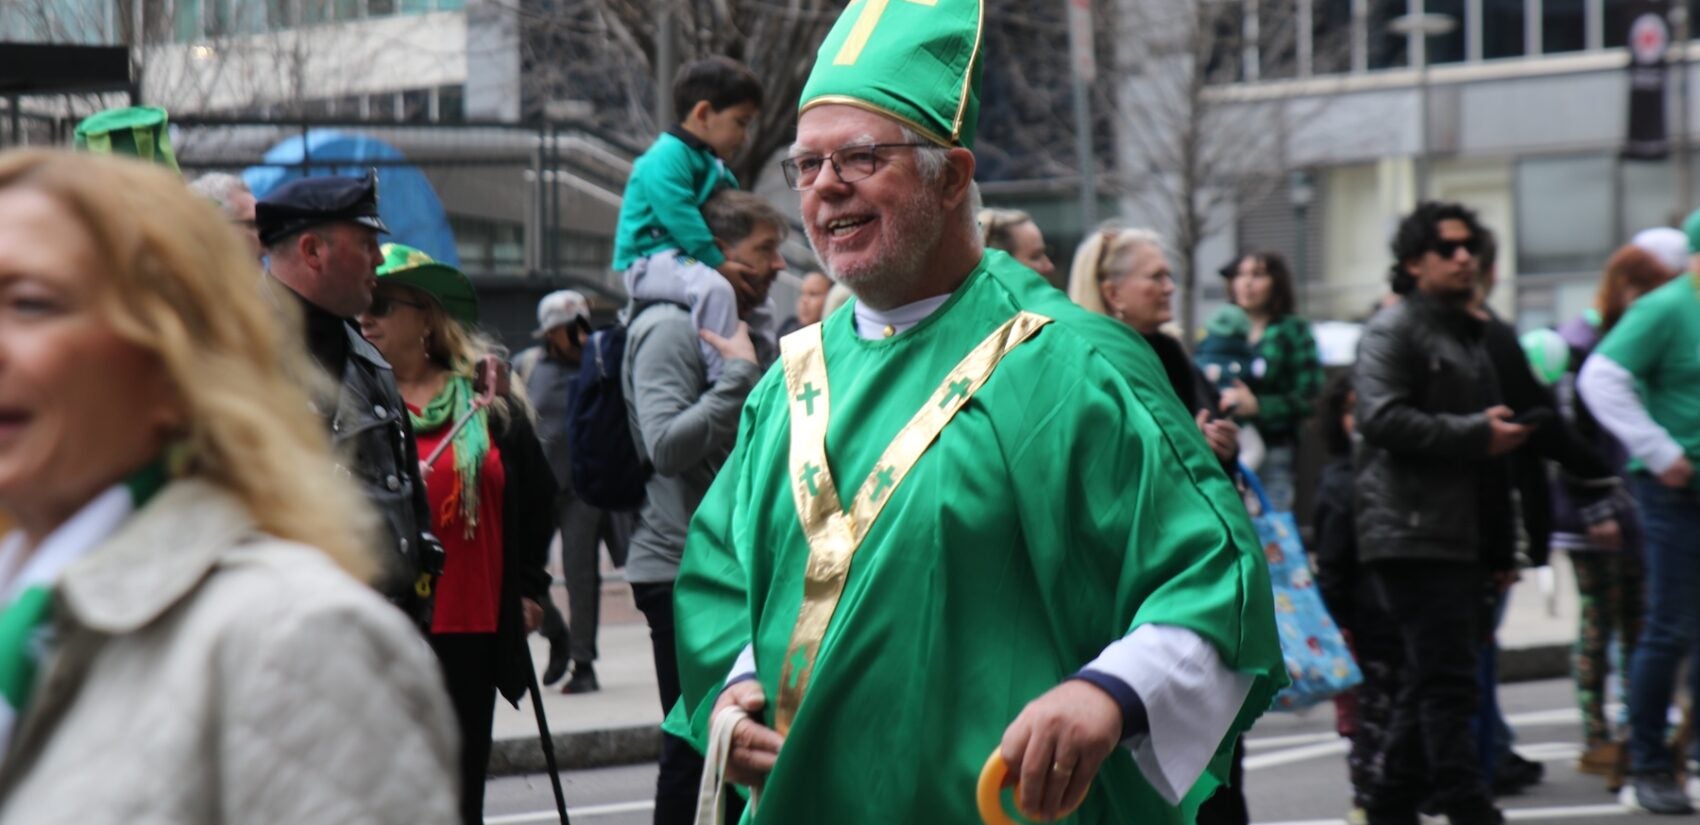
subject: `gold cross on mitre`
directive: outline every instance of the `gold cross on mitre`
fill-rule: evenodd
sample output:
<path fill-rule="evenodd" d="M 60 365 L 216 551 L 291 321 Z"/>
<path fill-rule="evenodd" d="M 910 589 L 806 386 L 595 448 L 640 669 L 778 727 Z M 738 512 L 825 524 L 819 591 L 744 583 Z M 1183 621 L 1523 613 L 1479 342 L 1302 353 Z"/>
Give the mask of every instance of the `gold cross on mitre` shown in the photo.
<path fill-rule="evenodd" d="M 854 6 L 858 2 L 863 3 L 863 7 L 851 31 L 835 57 L 834 65 L 850 66 L 856 63 L 863 49 L 874 32 L 891 0 L 853 0 L 848 6 Z M 912 4 L 932 7 L 937 5 L 937 0 L 900 0 Z"/>

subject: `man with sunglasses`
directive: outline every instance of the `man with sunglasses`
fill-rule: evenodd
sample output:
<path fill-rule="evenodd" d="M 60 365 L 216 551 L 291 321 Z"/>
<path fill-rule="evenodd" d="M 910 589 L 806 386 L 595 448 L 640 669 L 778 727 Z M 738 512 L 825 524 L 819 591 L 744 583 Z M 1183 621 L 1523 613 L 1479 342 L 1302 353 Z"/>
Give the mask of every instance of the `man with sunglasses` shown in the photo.
<path fill-rule="evenodd" d="M 1005 252 L 982 249 L 973 176 L 981 56 L 979 0 L 850 5 L 826 39 L 802 97 L 796 140 L 781 170 L 800 195 L 804 230 L 826 273 L 855 294 L 854 304 L 782 339 L 780 368 L 769 371 L 744 404 L 737 446 L 693 519 L 676 585 L 677 645 L 682 696 L 664 729 L 715 753 L 727 781 L 761 787 L 758 822 L 978 822 L 974 789 L 983 768 L 1020 784 L 1016 802 L 1032 818 L 1050 821 L 1078 808 L 1077 822 L 1191 823 L 1199 803 L 1225 779 L 1233 740 L 1267 706 L 1284 679 L 1265 560 L 1242 503 L 1148 346 L 1122 324 L 1086 311 Z"/>
<path fill-rule="evenodd" d="M 362 179 L 337 176 L 312 177 L 289 182 L 268 193 L 254 208 L 259 237 L 268 257 L 266 288 L 273 301 L 297 300 L 302 315 L 308 351 L 335 383 L 336 395 L 316 401 L 346 471 L 360 481 L 381 521 L 380 540 L 387 551 L 387 568 L 376 587 L 407 613 L 425 630 L 429 629 L 434 581 L 442 569 L 443 551 L 429 529 L 429 511 L 410 422 L 390 366 L 376 349 L 362 337 L 353 319 L 372 305 L 377 267 L 383 262 L 377 235 L 388 230 L 378 213 L 376 174 Z"/>
<path fill-rule="evenodd" d="M 1508 583 L 1513 573 L 1513 530 L 1506 455 L 1528 439 L 1531 428 L 1511 421 L 1512 411 L 1502 404 L 1498 379 L 1484 343 L 1485 324 L 1468 309 L 1477 286 L 1483 230 L 1472 211 L 1458 204 L 1425 202 L 1403 220 L 1393 240 L 1392 287 L 1404 300 L 1375 315 L 1365 327 L 1353 376 L 1358 397 L 1357 426 L 1362 438 L 1357 464 L 1357 532 L 1361 556 L 1376 591 L 1403 639 L 1410 678 L 1400 689 L 1384 744 L 1383 768 L 1365 796 L 1370 825 L 1415 825 L 1426 801 L 1456 825 L 1503 822 L 1487 789 L 1470 723 L 1477 710 L 1476 671 L 1482 638 L 1489 628 L 1492 585 Z"/>

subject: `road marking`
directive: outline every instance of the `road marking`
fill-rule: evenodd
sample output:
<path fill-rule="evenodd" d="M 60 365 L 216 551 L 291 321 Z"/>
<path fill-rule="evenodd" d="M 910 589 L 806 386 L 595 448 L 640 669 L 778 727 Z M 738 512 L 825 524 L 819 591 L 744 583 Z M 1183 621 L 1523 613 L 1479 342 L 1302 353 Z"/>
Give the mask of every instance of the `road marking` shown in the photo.
<path fill-rule="evenodd" d="M 1302 734 L 1256 738 L 1248 738 L 1245 743 L 1248 750 L 1254 750 L 1320 743 L 1340 738 L 1338 734 L 1333 732 L 1326 733 Z"/>
<path fill-rule="evenodd" d="M 1503 811 L 1508 821 L 1545 821 L 1602 817 L 1628 816 L 1634 813 L 1620 805 L 1601 804 L 1564 807 L 1508 808 Z M 1297 820 L 1274 822 L 1260 822 L 1255 825 L 1347 825 L 1346 820 L 1341 818 Z M 1423 817 L 1422 822 L 1444 822 L 1444 820 Z"/>
<path fill-rule="evenodd" d="M 647 811 L 654 808 L 654 800 L 641 800 L 639 801 L 568 808 L 569 818 L 589 818 Z M 488 816 L 484 819 L 485 825 L 528 825 L 535 823 L 559 822 L 559 814 L 556 809 L 538 812 L 495 816 Z"/>
<path fill-rule="evenodd" d="M 1349 751 L 1349 742 L 1336 736 L 1333 741 L 1282 750 L 1270 754 L 1249 755 L 1244 759 L 1243 766 L 1246 771 L 1250 771 L 1279 766 L 1329 756 L 1344 754 Z"/>

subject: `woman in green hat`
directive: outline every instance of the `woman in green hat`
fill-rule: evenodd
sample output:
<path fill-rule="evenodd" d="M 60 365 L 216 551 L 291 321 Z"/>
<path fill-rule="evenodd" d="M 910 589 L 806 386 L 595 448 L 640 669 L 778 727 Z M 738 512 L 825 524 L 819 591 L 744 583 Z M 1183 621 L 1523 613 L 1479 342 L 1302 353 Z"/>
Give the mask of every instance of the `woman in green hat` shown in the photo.
<path fill-rule="evenodd" d="M 462 817 L 466 823 L 482 822 L 485 771 L 491 748 L 494 701 L 497 690 L 516 706 L 530 682 L 525 636 L 537 627 L 550 580 L 544 569 L 551 532 L 555 484 L 530 419 L 530 408 L 516 384 L 512 393 L 493 395 L 484 407 L 474 372 L 482 358 L 497 351 L 496 345 L 475 330 L 478 297 L 466 275 L 408 246 L 386 243 L 372 305 L 360 318 L 362 332 L 390 363 L 410 415 L 432 514 L 431 528 L 446 548 L 445 571 L 438 586 L 430 640 L 441 661 L 462 732 Z"/>

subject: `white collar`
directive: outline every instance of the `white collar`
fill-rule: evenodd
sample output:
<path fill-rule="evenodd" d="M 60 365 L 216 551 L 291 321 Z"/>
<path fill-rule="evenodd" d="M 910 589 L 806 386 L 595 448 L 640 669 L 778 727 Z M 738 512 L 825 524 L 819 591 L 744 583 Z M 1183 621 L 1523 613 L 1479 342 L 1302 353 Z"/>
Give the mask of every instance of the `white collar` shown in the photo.
<path fill-rule="evenodd" d="M 115 532 L 134 511 L 133 498 L 127 486 L 121 483 L 110 488 L 83 506 L 77 513 L 47 536 L 31 555 L 24 557 L 25 535 L 17 528 L 0 540 L 0 605 L 5 605 L 26 587 L 55 581 L 63 571 Z"/>
<path fill-rule="evenodd" d="M 951 298 L 951 292 L 888 310 L 876 310 L 857 300 L 853 306 L 856 331 L 861 338 L 869 340 L 880 340 L 906 331 L 926 319 Z"/>

